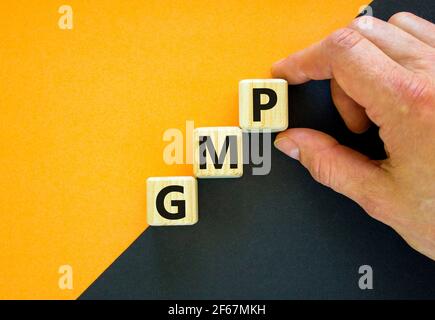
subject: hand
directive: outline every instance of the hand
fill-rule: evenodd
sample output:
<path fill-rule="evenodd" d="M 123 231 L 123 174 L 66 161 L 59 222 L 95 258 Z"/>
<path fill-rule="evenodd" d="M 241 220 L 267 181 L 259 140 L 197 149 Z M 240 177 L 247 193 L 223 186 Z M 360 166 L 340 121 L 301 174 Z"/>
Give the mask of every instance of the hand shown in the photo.
<path fill-rule="evenodd" d="M 410 13 L 399 13 L 390 18 L 389 23 L 373 18 L 373 27 L 367 30 L 359 17 L 349 27 L 337 31 L 322 41 L 275 63 L 272 69 L 272 76 L 285 79 L 291 84 L 299 84 L 312 80 L 331 79 L 331 89 L 334 103 L 349 129 L 357 133 L 365 131 L 372 122 L 380 127 L 380 136 L 384 143 L 388 159 L 381 161 L 374 161 L 359 153 L 340 144 L 330 136 L 314 130 L 298 128 L 290 129 L 278 135 L 275 144 L 278 149 L 301 162 L 317 181 L 354 200 L 371 216 L 393 228 L 416 250 L 435 260 L 435 25 Z"/>

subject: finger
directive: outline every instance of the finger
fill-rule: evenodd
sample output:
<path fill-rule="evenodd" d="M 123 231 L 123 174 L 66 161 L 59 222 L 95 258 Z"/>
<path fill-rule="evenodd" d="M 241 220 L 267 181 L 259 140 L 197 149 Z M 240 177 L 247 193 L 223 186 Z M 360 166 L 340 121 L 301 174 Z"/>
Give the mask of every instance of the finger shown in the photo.
<path fill-rule="evenodd" d="M 290 84 L 297 84 L 312 80 L 318 80 L 335 78 L 340 87 L 357 103 L 366 108 L 369 118 L 379 126 L 385 123 L 387 118 L 393 118 L 403 111 L 398 106 L 408 105 L 403 101 L 399 101 L 402 95 L 397 93 L 407 88 L 413 76 L 411 72 L 393 60 L 357 31 L 348 28 L 339 30 L 324 40 L 286 58 L 273 65 L 272 73 L 274 77 L 287 79 Z"/>
<path fill-rule="evenodd" d="M 331 79 L 331 93 L 333 101 L 337 109 L 344 121 L 346 125 L 352 132 L 359 133 L 363 133 L 368 129 L 370 125 L 370 121 L 367 116 L 364 109 L 345 93 L 334 79 Z"/>
<path fill-rule="evenodd" d="M 389 23 L 390 23 L 398 27 L 417 38 L 423 42 L 435 48 L 435 25 L 432 23 L 411 13 L 405 12 L 401 12 L 394 15 L 389 19 Z"/>
<path fill-rule="evenodd" d="M 357 31 L 377 46 L 387 55 L 400 64 L 411 70 L 416 71 L 427 71 L 427 66 L 430 62 L 428 58 L 425 62 L 425 57 L 430 57 L 433 53 L 434 49 L 429 45 L 393 24 L 371 17 L 370 25 L 368 26 L 364 19 L 367 17 L 355 19 L 348 27 Z"/>
<path fill-rule="evenodd" d="M 291 157 L 299 160 L 309 171 L 314 178 L 319 182 L 350 198 L 358 203 L 370 214 L 377 219 L 382 220 L 381 204 L 383 200 L 387 198 L 388 186 L 387 174 L 381 167 L 377 165 L 365 156 L 351 149 L 339 144 L 335 139 L 321 132 L 310 129 L 290 129 L 279 134 L 275 141 L 275 145 L 278 149 Z"/>

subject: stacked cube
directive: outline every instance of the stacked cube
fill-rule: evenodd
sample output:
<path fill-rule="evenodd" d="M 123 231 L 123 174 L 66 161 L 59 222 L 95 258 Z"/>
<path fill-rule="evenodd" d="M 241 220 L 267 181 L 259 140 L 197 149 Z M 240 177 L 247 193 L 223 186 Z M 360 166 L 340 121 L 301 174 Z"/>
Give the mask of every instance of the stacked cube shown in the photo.
<path fill-rule="evenodd" d="M 197 178 L 237 178 L 243 176 L 243 137 L 242 132 L 279 132 L 288 128 L 288 85 L 286 81 L 281 79 L 251 79 L 239 81 L 239 127 L 211 127 L 195 128 L 193 138 L 193 172 L 195 177 L 152 177 L 147 179 L 147 220 L 149 225 L 158 226 L 191 225 L 198 221 L 198 193 Z"/>

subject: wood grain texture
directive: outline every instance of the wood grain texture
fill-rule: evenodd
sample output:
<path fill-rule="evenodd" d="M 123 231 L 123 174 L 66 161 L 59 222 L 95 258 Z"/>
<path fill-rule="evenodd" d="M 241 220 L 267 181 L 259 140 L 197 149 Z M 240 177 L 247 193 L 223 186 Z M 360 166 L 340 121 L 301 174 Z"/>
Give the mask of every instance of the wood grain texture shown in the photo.
<path fill-rule="evenodd" d="M 274 132 L 284 131 L 288 126 L 288 85 L 287 81 L 280 79 L 247 79 L 239 82 L 239 125 L 244 131 L 267 130 Z M 254 121 L 253 94 L 253 89 L 260 89 L 262 88 L 271 89 L 277 94 L 277 101 L 275 106 L 268 110 L 261 110 L 261 121 Z M 266 104 L 269 98 L 265 95 L 261 95 L 261 104 Z"/>
<path fill-rule="evenodd" d="M 193 177 L 188 176 L 184 177 L 180 176 L 181 177 L 151 177 L 147 179 L 147 221 L 150 226 L 166 226 L 193 225 L 198 221 L 198 203 L 197 180 Z M 156 200 L 158 195 L 161 190 L 169 186 L 182 186 L 184 190 L 182 192 L 169 192 L 164 198 L 164 208 L 169 212 L 175 215 L 179 212 L 180 209 L 175 201 L 183 201 L 185 208 L 185 217 L 180 219 L 174 220 L 164 218 L 157 210 Z"/>
<path fill-rule="evenodd" d="M 243 176 L 243 153 L 242 130 L 237 127 L 204 127 L 195 129 L 194 134 L 194 143 L 193 148 L 194 152 L 193 159 L 193 167 L 194 175 L 199 178 L 235 178 Z M 206 149 L 205 161 L 206 168 L 200 168 L 200 139 L 206 137 L 211 140 L 217 156 L 223 155 L 224 151 L 223 147 L 226 142 L 227 137 L 231 137 L 225 157 L 221 163 L 223 168 L 216 168 L 213 163 L 220 163 L 213 160 L 212 155 L 209 149 Z M 233 152 L 237 152 L 236 161 L 231 161 L 231 155 Z M 231 168 L 231 162 L 237 168 Z"/>

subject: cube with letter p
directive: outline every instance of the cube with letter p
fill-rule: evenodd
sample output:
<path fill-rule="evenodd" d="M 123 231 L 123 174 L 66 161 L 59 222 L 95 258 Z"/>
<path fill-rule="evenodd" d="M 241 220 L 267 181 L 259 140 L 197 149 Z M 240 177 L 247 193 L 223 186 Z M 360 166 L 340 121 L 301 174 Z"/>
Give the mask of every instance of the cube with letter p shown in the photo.
<path fill-rule="evenodd" d="M 269 130 L 272 132 L 284 131 L 288 126 L 288 84 L 286 80 L 280 79 L 248 79 L 239 82 L 239 125 L 244 131 Z"/>

